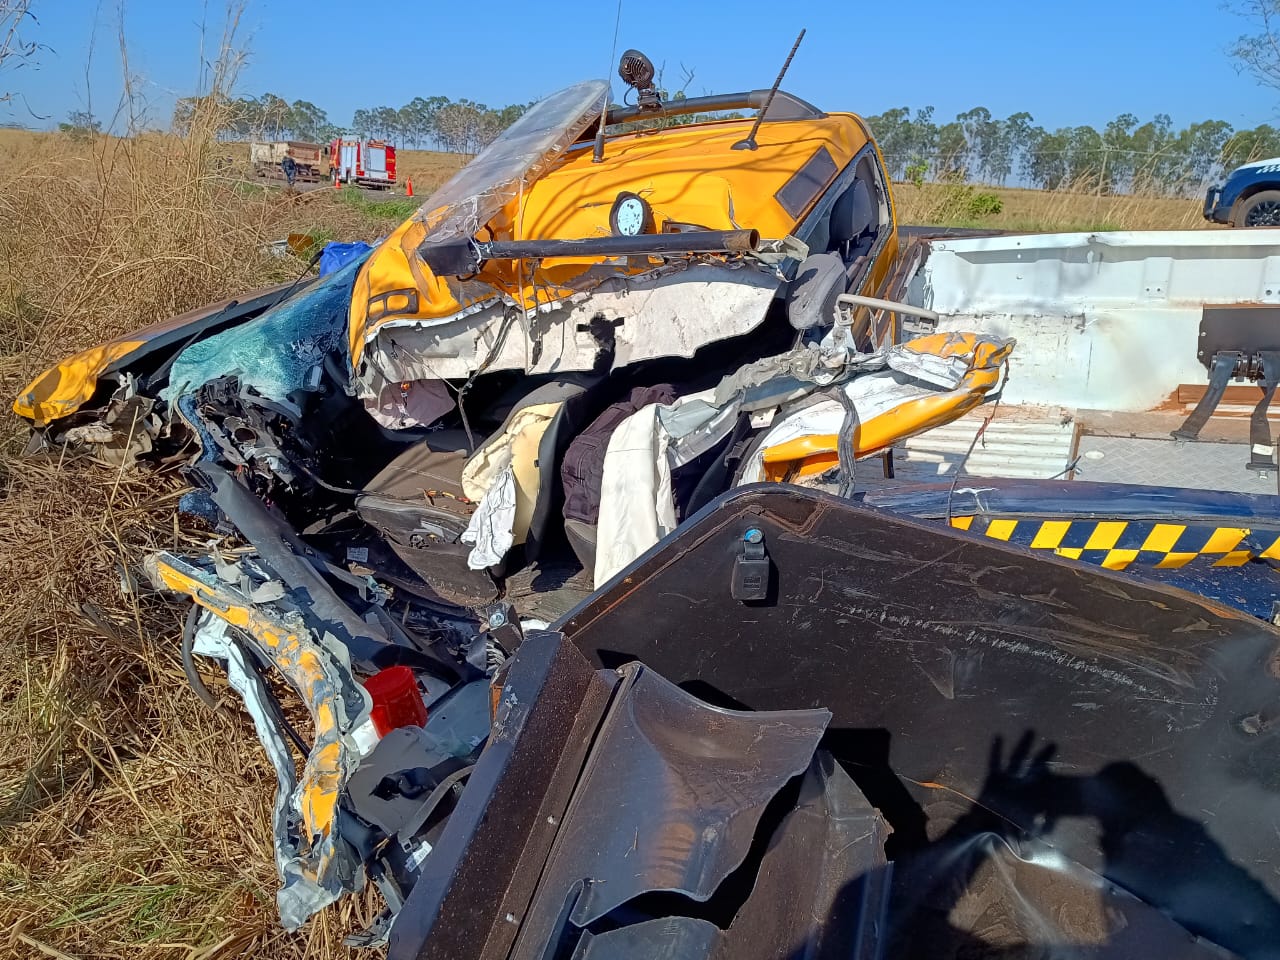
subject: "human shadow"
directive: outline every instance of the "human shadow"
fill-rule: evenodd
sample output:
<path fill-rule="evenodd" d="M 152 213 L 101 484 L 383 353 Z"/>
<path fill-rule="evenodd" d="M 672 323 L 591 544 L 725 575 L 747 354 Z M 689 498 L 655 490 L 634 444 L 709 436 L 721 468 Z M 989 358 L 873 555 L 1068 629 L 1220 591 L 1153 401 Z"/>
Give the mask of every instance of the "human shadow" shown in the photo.
<path fill-rule="evenodd" d="M 1280 905 L 1258 879 L 1230 859 L 1201 822 L 1174 809 L 1160 784 L 1133 762 L 1115 762 L 1088 776 L 1061 774 L 1053 770 L 1054 745 L 1037 746 L 1030 731 L 1007 754 L 999 737 L 992 745 L 986 779 L 977 798 L 959 797 L 963 811 L 940 833 L 900 849 L 892 863 L 888 915 L 879 955 L 894 960 L 938 958 L 998 960 L 1136 957 L 1221 958 L 1224 950 L 1251 960 L 1280 959 Z M 1055 845 L 1054 828 L 1064 818 L 1090 818 L 1097 827 L 1093 850 L 1065 850 Z M 1098 863 L 1090 867 L 1073 856 L 1095 854 Z M 836 896 L 833 911 L 848 898 Z M 866 885 L 865 875 L 850 885 Z"/>

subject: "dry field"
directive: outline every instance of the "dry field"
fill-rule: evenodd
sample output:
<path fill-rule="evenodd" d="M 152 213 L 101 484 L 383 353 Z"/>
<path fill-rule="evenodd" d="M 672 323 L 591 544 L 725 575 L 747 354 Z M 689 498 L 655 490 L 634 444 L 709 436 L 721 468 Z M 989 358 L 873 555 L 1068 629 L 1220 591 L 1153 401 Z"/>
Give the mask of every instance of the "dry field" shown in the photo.
<path fill-rule="evenodd" d="M 1086 189 L 1047 191 L 1013 188 L 961 187 L 933 184 L 896 183 L 892 187 L 901 223 L 986 228 L 1019 232 L 1055 232 L 1135 230 L 1225 229 L 1202 219 L 1202 200 L 1163 197 L 1101 194 Z M 980 193 L 989 193 L 999 198 L 1003 208 L 998 214 L 974 217 L 968 207 L 967 198 Z"/>
<path fill-rule="evenodd" d="M 233 705 L 213 714 L 185 687 L 178 656 L 179 611 L 168 603 L 123 594 L 120 571 L 149 548 L 199 545 L 203 535 L 174 525 L 178 477 L 113 470 L 87 462 L 53 463 L 20 459 L 26 429 L 7 411 L 0 425 L 0 567 L 6 599 L 0 609 L 0 922 L 0 956 L 72 958 L 342 958 L 341 935 L 371 915 L 372 897 L 332 909 L 297 936 L 276 928 L 268 815 L 275 780 L 244 717 Z M 217 172 L 228 149 L 197 130 L 185 141 L 157 135 L 135 140 L 72 141 L 63 135 L 0 134 L 0 303 L 0 395 L 6 404 L 35 373 L 68 353 L 151 321 L 297 274 L 302 264 L 262 253 L 264 243 L 297 231 L 341 239 L 375 239 L 412 206 L 401 198 L 378 204 L 353 191 L 320 190 L 300 195 L 235 182 Z M 1010 229 L 1199 227 L 1194 203 L 1001 191 L 1005 210 L 983 224 Z M 406 151 L 400 163 L 422 196 L 457 167 L 457 157 Z M 946 215 L 944 188 L 897 188 L 904 222 L 935 222 Z"/>
<path fill-rule="evenodd" d="M 58 464 L 18 459 L 27 431 L 6 408 L 31 376 L 71 351 L 204 303 L 298 275 L 302 262 L 262 254 L 263 243 L 296 232 L 370 241 L 396 225 L 405 200 L 376 204 L 352 190 L 296 195 L 233 183 L 216 175 L 220 146 L 200 137 L 71 143 L 65 136 L 0 133 L 0 164 L 10 173 L 0 184 L 0 393 L 6 400 L 0 435 L 0 566 L 6 600 L 0 606 L 0 917 L 0 956 L 98 958 L 343 957 L 340 936 L 369 915 L 370 903 L 345 904 L 294 937 L 276 929 L 269 818 L 274 778 L 244 717 L 234 708 L 214 715 L 186 690 L 178 659 L 179 611 L 162 601 L 125 597 L 119 571 L 147 550 L 200 543 L 199 535 L 173 525 L 178 478 L 115 471 L 89 463 Z M 425 192 L 447 175 L 456 160 L 412 156 L 415 189 Z"/>

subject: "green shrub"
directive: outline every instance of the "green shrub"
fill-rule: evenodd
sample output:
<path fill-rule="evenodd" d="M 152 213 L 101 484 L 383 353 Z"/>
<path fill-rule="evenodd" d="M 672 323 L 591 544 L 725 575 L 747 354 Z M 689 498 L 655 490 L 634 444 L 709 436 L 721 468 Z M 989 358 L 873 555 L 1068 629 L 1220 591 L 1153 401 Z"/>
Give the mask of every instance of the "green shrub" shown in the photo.
<path fill-rule="evenodd" d="M 1003 211 L 1003 201 L 998 195 L 991 193 L 973 193 L 967 200 L 967 211 L 969 216 L 974 219 L 981 219 L 998 215 Z"/>

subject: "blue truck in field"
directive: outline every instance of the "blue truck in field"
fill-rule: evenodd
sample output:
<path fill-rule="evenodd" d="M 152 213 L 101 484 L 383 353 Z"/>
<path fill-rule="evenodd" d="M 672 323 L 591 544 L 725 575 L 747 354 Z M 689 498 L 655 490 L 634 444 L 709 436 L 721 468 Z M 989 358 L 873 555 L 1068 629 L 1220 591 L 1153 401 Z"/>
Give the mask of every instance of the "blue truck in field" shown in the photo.
<path fill-rule="evenodd" d="M 1231 172 L 1221 186 L 1211 186 L 1207 192 L 1204 208 L 1204 219 L 1237 227 L 1280 227 L 1280 157 L 1242 165 Z"/>

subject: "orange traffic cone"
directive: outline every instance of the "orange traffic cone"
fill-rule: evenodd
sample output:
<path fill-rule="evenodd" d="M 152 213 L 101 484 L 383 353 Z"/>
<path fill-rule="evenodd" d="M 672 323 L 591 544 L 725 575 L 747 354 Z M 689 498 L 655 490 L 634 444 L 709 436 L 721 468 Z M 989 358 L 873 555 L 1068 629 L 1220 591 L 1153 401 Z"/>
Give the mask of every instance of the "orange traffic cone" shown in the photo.
<path fill-rule="evenodd" d="M 341 190 L 341 177 L 339 173 L 334 173 L 334 190 Z"/>
<path fill-rule="evenodd" d="M 406 197 L 414 197 L 412 178 L 411 177 L 407 179 L 406 190 Z"/>

